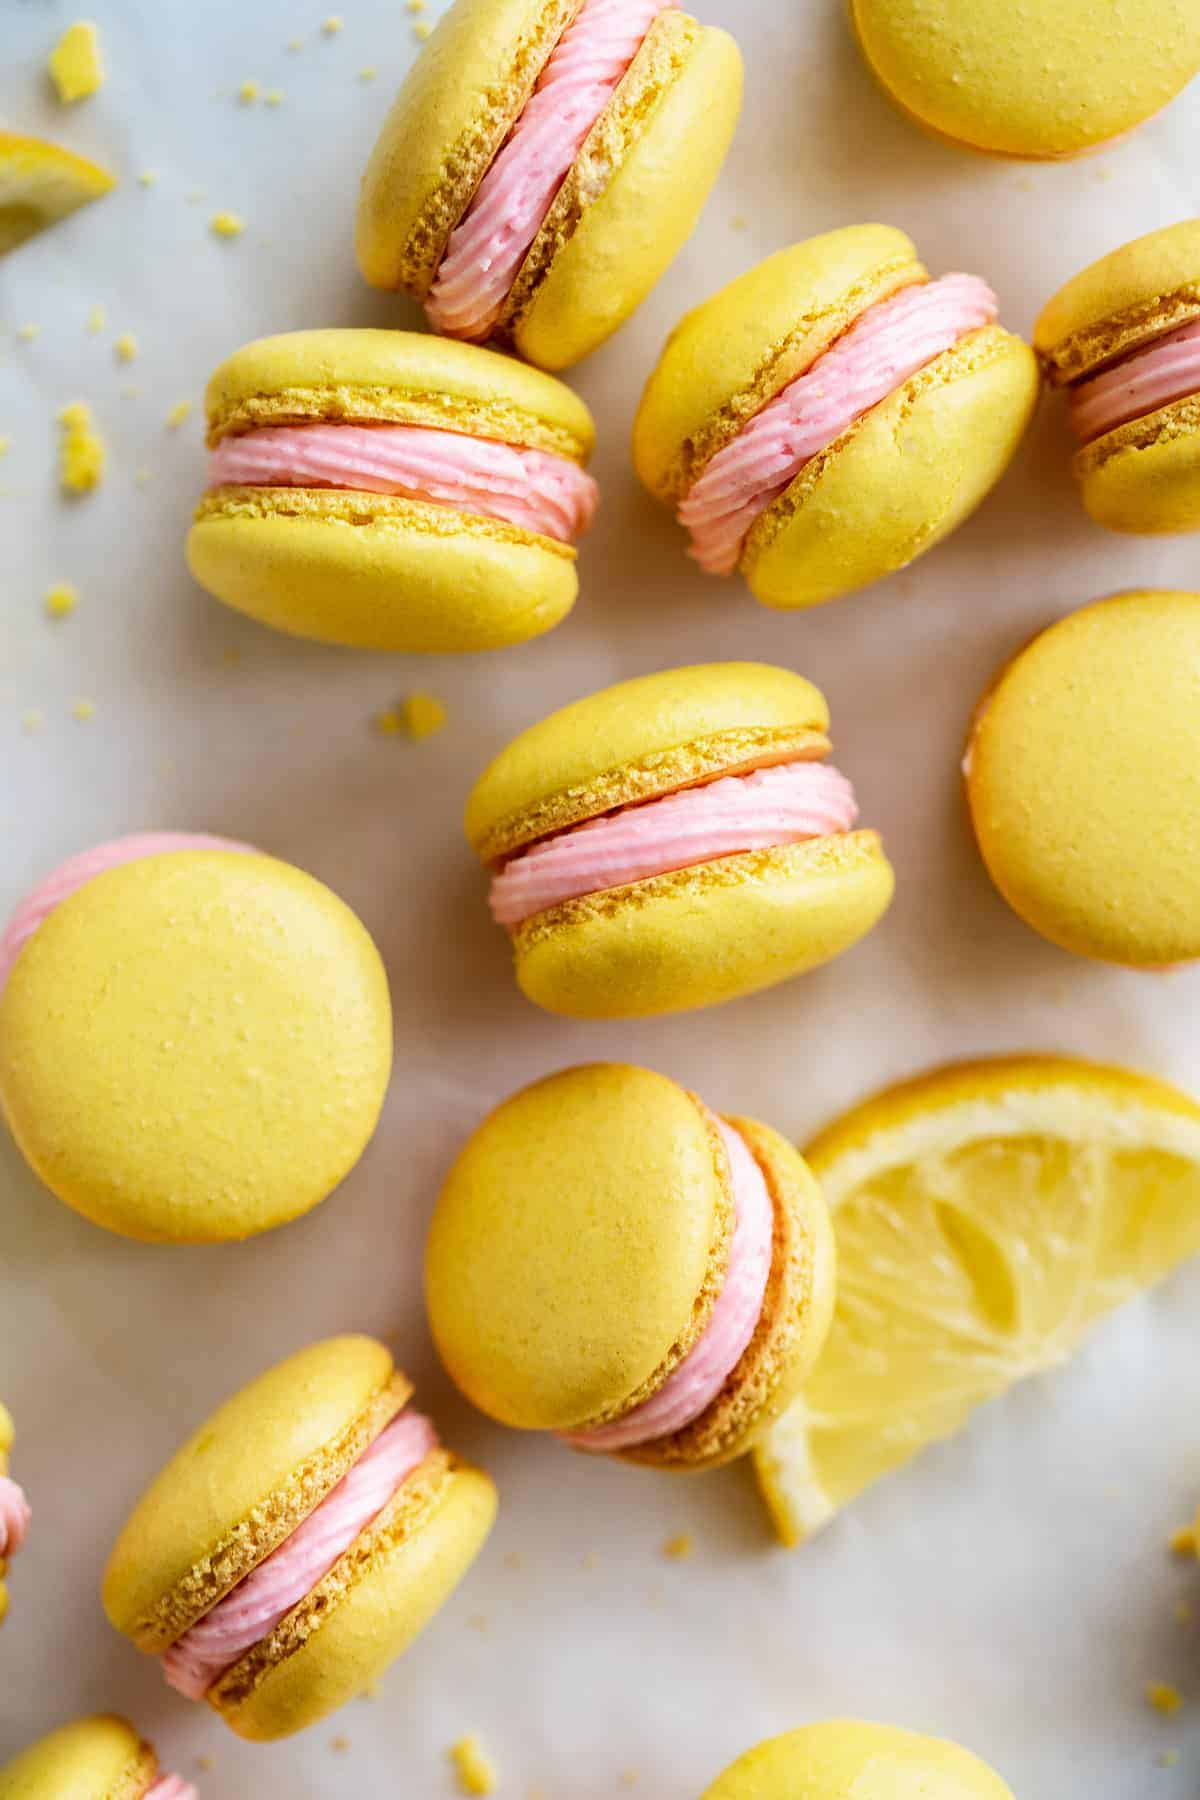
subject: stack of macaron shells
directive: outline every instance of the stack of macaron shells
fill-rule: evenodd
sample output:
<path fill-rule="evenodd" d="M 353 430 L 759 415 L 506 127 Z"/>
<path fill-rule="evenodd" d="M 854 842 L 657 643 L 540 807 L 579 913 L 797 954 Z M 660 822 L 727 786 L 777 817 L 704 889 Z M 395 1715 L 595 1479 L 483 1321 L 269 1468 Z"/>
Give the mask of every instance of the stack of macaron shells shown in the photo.
<path fill-rule="evenodd" d="M 14 1439 L 13 1421 L 6 1407 L 0 1402 L 0 1624 L 6 1618 L 9 1603 L 5 1579 L 9 1559 L 22 1547 L 28 1533 L 33 1513 L 23 1490 L 9 1475 L 9 1457 Z"/>
<path fill-rule="evenodd" d="M 633 448 L 636 470 L 649 491 L 676 511 L 699 565 L 714 575 L 741 571 L 758 600 L 789 609 L 830 600 L 904 566 L 945 537 L 981 502 L 1007 467 L 1031 418 L 1040 389 L 1036 361 L 1026 343 L 997 325 L 997 298 L 979 277 L 954 273 L 932 281 L 908 237 L 887 225 L 844 227 L 778 253 L 727 286 L 680 321 L 648 382 L 635 421 Z"/>
<path fill-rule="evenodd" d="M 161 1657 L 167 1682 L 190 1699 L 206 1699 L 236 1734 L 252 1741 L 274 1741 L 309 1726 L 369 1687 L 422 1629 L 455 1588 L 490 1532 L 497 1503 L 491 1481 L 441 1447 L 431 1421 L 407 1408 L 412 1389 L 384 1346 L 368 1338 L 343 1336 L 299 1351 L 231 1398 L 185 1443 L 140 1500 L 113 1549 L 104 1578 L 103 1601 L 109 1620 L 143 1650 Z"/>
<path fill-rule="evenodd" d="M 642 302 L 689 235 L 725 157 L 741 105 L 742 71 L 738 48 L 726 33 L 701 26 L 669 0 L 457 0 L 443 18 L 396 100 L 366 171 L 358 213 L 357 246 L 361 271 L 375 286 L 406 291 L 423 302 L 434 329 L 474 342 L 496 336 L 542 367 L 564 369 L 595 348 Z"/>
<path fill-rule="evenodd" d="M 522 733 L 494 760 L 469 797 L 465 822 L 468 839 L 492 874 L 491 910 L 512 936 L 518 982 L 527 996 L 549 1011 L 583 1017 L 644 1016 L 710 1005 L 761 989 L 835 957 L 872 929 L 891 901 L 894 879 L 876 833 L 856 830 L 857 805 L 850 782 L 827 764 L 829 712 L 822 694 L 799 675 L 766 665 L 729 663 L 698 666 L 637 678 L 578 701 Z"/>
<path fill-rule="evenodd" d="M 1129 533 L 1173 533 L 1200 529 L 1200 219 L 1190 219 L 1144 236 L 1099 259 L 1068 282 L 1045 307 L 1035 327 L 1034 342 L 1052 384 L 1065 390 L 1071 426 L 1082 446 L 1073 461 L 1087 511 L 1100 524 Z"/>
<path fill-rule="evenodd" d="M 801 1156 L 769 1127 L 744 1117 L 718 1118 L 698 1097 L 662 1075 L 623 1064 L 568 1069 L 510 1097 L 472 1134 L 448 1176 L 434 1212 L 426 1252 L 426 1293 L 432 1331 L 448 1370 L 475 1405 L 509 1426 L 556 1432 L 575 1448 L 669 1469 L 711 1468 L 740 1456 L 793 1396 L 818 1355 L 831 1321 L 834 1286 L 833 1237 L 824 1201 Z M 502 1235 L 487 1227 L 497 1215 L 506 1221 Z"/>
<path fill-rule="evenodd" d="M 162 1772 L 154 1750 L 125 1719 L 112 1715 L 94 1715 L 71 1722 L 39 1739 L 0 1770 L 0 1800 L 197 1800 L 198 1790 L 178 1775 Z"/>
<path fill-rule="evenodd" d="M 250 343 L 218 367 L 208 386 L 209 485 L 188 538 L 188 561 L 200 584 L 232 607 L 294 635 L 351 646 L 406 651 L 473 651 L 519 643 L 550 629 L 568 613 L 578 593 L 575 544 L 594 516 L 599 490 L 586 468 L 596 434 L 585 404 L 554 378 L 491 351 L 411 333 L 366 329 L 298 331 Z"/>
<path fill-rule="evenodd" d="M 761 1743 L 738 1759 L 706 1791 L 701 1800 L 1014 1800 L 1008 1785 L 976 1756 L 950 1742 L 891 1727 L 850 1720 L 834 1720 L 797 1729 Z"/>

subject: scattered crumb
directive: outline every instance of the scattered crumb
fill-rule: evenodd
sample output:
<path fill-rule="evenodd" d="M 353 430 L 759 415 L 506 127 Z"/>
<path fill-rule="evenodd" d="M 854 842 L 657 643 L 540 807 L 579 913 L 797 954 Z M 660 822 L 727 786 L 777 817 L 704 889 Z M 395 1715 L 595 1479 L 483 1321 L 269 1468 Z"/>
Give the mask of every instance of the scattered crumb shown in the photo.
<path fill-rule="evenodd" d="M 211 1756 L 206 1754 L 200 1754 L 195 1757 L 195 1765 L 198 1770 L 202 1772 L 211 1772 L 214 1766 L 213 1760 Z"/>
<path fill-rule="evenodd" d="M 407 9 L 410 14 L 419 15 L 427 10 L 427 0 L 407 0 Z"/>
<path fill-rule="evenodd" d="M 469 1796 L 486 1796 L 494 1791 L 497 1781 L 495 1768 L 472 1735 L 468 1735 L 458 1741 L 448 1753 L 454 1765 L 461 1794 Z"/>
<path fill-rule="evenodd" d="M 140 173 L 138 177 L 139 184 L 145 188 L 153 187 L 158 181 L 158 172 L 152 168 L 148 168 Z"/>
<path fill-rule="evenodd" d="M 89 334 L 95 335 L 103 331 L 106 320 L 106 313 L 103 304 L 94 305 L 89 314 L 86 328 Z"/>
<path fill-rule="evenodd" d="M 6 455 L 10 447 L 10 440 L 6 437 L 0 436 L 0 456 Z"/>
<path fill-rule="evenodd" d="M 481 1635 L 487 1635 L 490 1629 L 490 1622 L 487 1615 L 475 1614 L 468 1617 L 468 1624 L 470 1628 L 476 1631 Z"/>
<path fill-rule="evenodd" d="M 377 77 L 378 71 L 375 66 L 366 66 L 359 71 L 359 79 L 364 82 L 368 82 L 372 81 Z"/>
<path fill-rule="evenodd" d="M 286 48 L 289 52 L 298 52 L 302 50 L 304 46 L 304 39 L 301 37 L 293 37 L 287 41 Z"/>
<path fill-rule="evenodd" d="M 748 219 L 743 215 L 736 215 L 730 221 L 732 230 L 742 232 L 748 229 Z"/>
<path fill-rule="evenodd" d="M 681 1533 L 669 1539 L 663 1546 L 662 1554 L 669 1560 L 685 1560 L 693 1554 L 694 1545 L 692 1537 L 686 1533 Z"/>
<path fill-rule="evenodd" d="M 600 1564 L 600 1557 L 594 1552 L 588 1552 L 580 1560 L 580 1567 L 589 1571 L 593 1571 L 599 1568 Z"/>
<path fill-rule="evenodd" d="M 342 15 L 330 15 L 323 21 L 321 29 L 324 35 L 333 36 L 341 32 L 344 26 L 344 20 Z"/>
<path fill-rule="evenodd" d="M 637 1786 L 639 1778 L 637 1771 L 633 1770 L 626 1770 L 621 1773 L 618 1784 L 621 1789 L 630 1790 Z"/>
<path fill-rule="evenodd" d="M 377 731 L 386 736 L 405 736 L 414 741 L 421 741 L 441 730 L 446 724 L 446 710 L 444 704 L 434 696 L 418 692 L 410 695 L 397 706 L 386 709 L 375 717 L 374 724 Z"/>
<path fill-rule="evenodd" d="M 1145 1690 L 1145 1699 L 1150 1707 L 1163 1716 L 1170 1717 L 1178 1713 L 1183 1704 L 1182 1696 L 1176 1687 L 1168 1683 L 1150 1683 Z"/>
<path fill-rule="evenodd" d="M 1174 1749 L 1160 1751 L 1155 1758 L 1157 1766 L 1164 1768 L 1172 1768 L 1178 1766 L 1180 1759 L 1180 1752 Z"/>
<path fill-rule="evenodd" d="M 283 91 L 277 88 L 273 88 L 266 91 L 264 98 L 265 104 L 269 107 L 277 107 L 282 103 L 284 96 Z"/>
<path fill-rule="evenodd" d="M 184 399 L 177 402 L 168 413 L 166 419 L 166 425 L 168 429 L 176 429 L 188 418 L 192 410 L 192 402 L 188 399 Z"/>
<path fill-rule="evenodd" d="M 129 363 L 136 359 L 138 351 L 138 344 L 134 334 L 126 332 L 117 337 L 114 344 L 114 351 L 118 360 L 123 363 Z"/>
<path fill-rule="evenodd" d="M 336 1752 L 342 1753 L 348 1751 L 351 1747 L 351 1740 L 343 1734 L 339 1734 L 331 1740 L 331 1748 Z"/>
<path fill-rule="evenodd" d="M 512 1551 L 505 1554 L 503 1561 L 506 1569 L 515 1572 L 522 1570 L 523 1562 L 520 1553 Z"/>
<path fill-rule="evenodd" d="M 1175 1606 L 1174 1615 L 1177 1622 L 1181 1624 L 1190 1624 L 1194 1616 L 1194 1611 L 1191 1603 L 1186 1600 L 1181 1600 Z"/>
<path fill-rule="evenodd" d="M 44 715 L 39 709 L 31 708 L 22 713 L 20 721 L 22 729 L 26 734 L 32 734 L 40 729 L 44 721 Z"/>
<path fill-rule="evenodd" d="M 1195 1557 L 1200 1552 L 1194 1523 L 1175 1530 L 1169 1540 L 1169 1548 L 1172 1554 L 1183 1557 Z"/>
<path fill-rule="evenodd" d="M 60 620 L 69 617 L 76 609 L 78 602 L 77 590 L 70 584 L 62 583 L 49 588 L 44 600 L 44 610 L 50 618 Z"/>
<path fill-rule="evenodd" d="M 420 41 L 424 41 L 431 35 L 432 27 L 429 23 L 423 20 L 418 20 L 413 27 L 413 31 L 416 38 Z"/>
<path fill-rule="evenodd" d="M 135 472 L 134 478 L 136 486 L 143 487 L 148 484 L 150 477 L 150 471 L 146 466 L 141 466 Z"/>
<path fill-rule="evenodd" d="M 94 717 L 96 709 L 94 702 L 85 698 L 80 698 L 72 705 L 72 717 L 79 722 L 88 722 Z"/>
<path fill-rule="evenodd" d="M 259 98 L 260 92 L 260 84 L 256 79 L 248 78 L 242 82 L 237 92 L 237 98 L 240 103 L 246 105 L 251 104 Z"/>
<path fill-rule="evenodd" d="M 41 330 L 41 326 L 37 324 L 27 324 L 18 328 L 16 335 L 19 340 L 26 342 L 31 342 L 37 338 Z"/>
<path fill-rule="evenodd" d="M 66 30 L 49 56 L 48 70 L 61 102 L 72 103 L 95 93 L 104 83 L 104 71 L 100 55 L 96 24 L 89 21 L 77 21 Z"/>
<path fill-rule="evenodd" d="M 225 210 L 212 215 L 209 223 L 211 232 L 220 238 L 231 239 L 240 236 L 245 229 L 244 220 L 237 214 Z"/>
<path fill-rule="evenodd" d="M 66 494 L 83 494 L 89 492 L 100 483 L 104 471 L 105 449 L 103 442 L 95 430 L 89 406 L 82 402 L 75 402 L 61 409 L 58 416 L 62 432 L 60 447 L 60 485 Z"/>

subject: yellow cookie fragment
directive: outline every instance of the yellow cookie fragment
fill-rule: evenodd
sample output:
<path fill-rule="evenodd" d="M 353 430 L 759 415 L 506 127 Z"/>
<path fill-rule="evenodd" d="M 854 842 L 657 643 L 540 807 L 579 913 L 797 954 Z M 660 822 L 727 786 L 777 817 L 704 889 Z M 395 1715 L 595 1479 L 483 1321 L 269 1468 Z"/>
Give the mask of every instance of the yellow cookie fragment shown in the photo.
<path fill-rule="evenodd" d="M 114 352 L 118 360 L 123 363 L 129 363 L 136 359 L 138 351 L 138 344 L 134 334 L 127 332 L 118 336 L 114 343 Z"/>
<path fill-rule="evenodd" d="M 495 1768 L 474 1737 L 468 1735 L 453 1746 L 449 1753 L 455 1768 L 460 1792 L 469 1796 L 487 1796 L 495 1790 L 497 1779 Z"/>
<path fill-rule="evenodd" d="M 258 81 L 253 79 L 243 81 L 238 91 L 239 102 L 243 104 L 251 104 L 259 98 L 260 88 Z"/>
<path fill-rule="evenodd" d="M 50 588 L 45 597 L 44 608 L 47 615 L 55 620 L 67 618 L 74 612 L 78 603 L 77 591 L 71 584 L 61 583 Z"/>
<path fill-rule="evenodd" d="M 239 237 L 245 229 L 245 223 L 240 216 L 228 211 L 215 213 L 210 220 L 210 228 L 214 235 L 227 239 Z"/>
<path fill-rule="evenodd" d="M 663 1547 L 663 1555 L 670 1560 L 685 1560 L 692 1555 L 694 1547 L 692 1536 L 686 1533 L 681 1533 L 668 1540 Z"/>
<path fill-rule="evenodd" d="M 1177 1529 L 1169 1538 L 1169 1548 L 1172 1554 L 1184 1557 L 1196 1557 L 1200 1552 L 1195 1525 L 1189 1525 Z"/>
<path fill-rule="evenodd" d="M 105 445 L 95 429 L 89 407 L 84 402 L 76 402 L 62 408 L 58 416 L 62 432 L 60 444 L 60 483 L 64 492 L 71 494 L 85 494 L 98 486 L 103 474 L 105 462 Z"/>
<path fill-rule="evenodd" d="M 191 400 L 184 399 L 177 402 L 172 408 L 166 418 L 167 429 L 177 429 L 188 417 L 193 409 Z"/>
<path fill-rule="evenodd" d="M 108 192 L 115 184 L 115 178 L 100 166 L 44 140 L 0 131 L 0 254 L 9 251 L 33 235 Z"/>
<path fill-rule="evenodd" d="M 49 56 L 47 68 L 62 103 L 73 103 L 94 93 L 103 85 L 105 74 L 100 55 L 97 28 L 92 21 L 78 21 L 67 29 Z"/>
<path fill-rule="evenodd" d="M 445 726 L 447 716 L 444 704 L 433 695 L 418 692 L 409 696 L 396 707 L 389 708 L 377 715 L 375 721 L 376 729 L 384 736 L 406 736 L 415 741 L 420 741 L 435 734 Z"/>
<path fill-rule="evenodd" d="M 1150 1683 L 1145 1690 L 1145 1698 L 1150 1707 L 1163 1716 L 1170 1717 L 1178 1713 L 1183 1704 L 1183 1699 L 1177 1688 L 1167 1683 Z"/>

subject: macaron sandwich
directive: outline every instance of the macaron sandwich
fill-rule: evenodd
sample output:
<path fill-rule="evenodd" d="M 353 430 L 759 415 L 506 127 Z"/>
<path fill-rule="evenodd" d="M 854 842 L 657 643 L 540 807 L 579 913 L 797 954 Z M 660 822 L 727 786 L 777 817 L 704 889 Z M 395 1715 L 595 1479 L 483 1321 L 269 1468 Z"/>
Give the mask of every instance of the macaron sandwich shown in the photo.
<path fill-rule="evenodd" d="M 211 1242 L 245 1238 L 297 1217 L 326 1197 L 360 1157 L 376 1126 L 390 1075 L 393 1031 L 386 973 L 367 930 L 344 903 L 310 875 L 232 840 L 158 831 L 117 840 L 70 858 L 23 899 L 0 937 L 0 1111 L 31 1166 L 54 1195 L 98 1225 L 142 1241 Z"/>
<path fill-rule="evenodd" d="M 575 542 L 592 520 L 599 494 L 585 467 L 596 437 L 589 409 L 558 380 L 490 351 L 412 333 L 365 329 L 292 332 L 250 343 L 218 367 L 207 388 L 209 481 L 187 541 L 188 562 L 199 583 L 230 607 L 293 635 L 341 645 L 416 653 L 478 651 L 522 642 L 554 627 L 570 610 L 578 593 Z"/>
<path fill-rule="evenodd" d="M 661 1074 L 625 1065 L 595 1065 L 565 1070 L 510 1097 L 472 1134 L 446 1179 L 435 1209 L 426 1251 L 426 1297 L 433 1334 L 448 1371 L 471 1401 L 496 1420 L 521 1429 L 555 1431 L 575 1448 L 676 1471 L 721 1465 L 742 1454 L 794 1396 L 820 1351 L 831 1321 L 835 1285 L 833 1232 L 821 1193 L 801 1156 L 779 1134 L 753 1119 L 717 1116 L 696 1096 Z"/>
<path fill-rule="evenodd" d="M 153 1749 L 126 1720 L 114 1715 L 96 1715 L 72 1721 L 35 1742 L 0 1770 L 0 1800 L 197 1800 L 198 1789 L 177 1775 L 163 1772 Z"/>
<path fill-rule="evenodd" d="M 1098 523 L 1118 531 L 1143 534 L 1200 531 L 1200 219 L 1192 219 L 1146 235 L 1105 256 L 1068 281 L 1043 310 L 1034 330 L 1034 343 L 1052 385 L 1064 391 L 1071 428 L 1081 444 L 1073 462 L 1086 510 Z"/>
<path fill-rule="evenodd" d="M 32 1515 L 24 1490 L 9 1476 L 9 1457 L 14 1439 L 13 1421 L 6 1407 L 0 1403 L 0 1624 L 8 1614 L 9 1601 L 5 1580 L 9 1560 L 22 1546 L 28 1533 Z"/>
<path fill-rule="evenodd" d="M 437 331 L 474 342 L 493 337 L 546 369 L 565 369 L 601 344 L 645 298 L 689 237 L 724 160 L 742 103 L 742 64 L 736 44 L 725 32 L 702 26 L 670 0 L 456 0 L 441 20 L 394 103 L 367 167 L 358 208 L 356 239 L 360 270 L 372 285 L 413 295 Z"/>
<path fill-rule="evenodd" d="M 806 1726 L 766 1741 L 742 1756 L 707 1789 L 701 1800 L 1014 1800 L 1008 1785 L 975 1756 L 951 1743 L 886 1726 L 841 1720 Z"/>
<path fill-rule="evenodd" d="M 760 602 L 783 610 L 826 602 L 905 566 L 946 537 L 976 508 L 1004 473 L 1031 419 L 1040 389 L 1036 362 L 1027 344 L 997 324 L 998 300 L 982 279 L 960 272 L 932 280 L 909 237 L 892 227 L 874 224 L 837 229 L 778 253 L 731 283 L 680 321 L 647 383 L 635 421 L 632 450 L 637 474 L 651 493 L 674 511 L 690 539 L 690 554 L 710 575 L 741 573 Z"/>
<path fill-rule="evenodd" d="M 770 986 L 835 957 L 869 932 L 890 904 L 895 880 L 876 833 L 856 830 L 857 804 L 850 782 L 827 763 L 829 712 L 820 690 L 790 671 L 759 664 L 727 663 L 684 668 L 634 679 L 573 703 L 522 733 L 493 761 L 467 800 L 466 836 L 491 874 L 490 910 L 511 937 L 518 983 L 527 997 L 550 1012 L 579 1017 L 638 1017 L 713 1005 Z"/>
<path fill-rule="evenodd" d="M 277 1365 L 226 1402 L 180 1449 L 142 1497 L 116 1542 L 103 1579 L 103 1604 L 112 1625 L 162 1662 L 167 1683 L 189 1699 L 207 1701 L 239 1737 L 264 1742 L 293 1735 L 371 1687 L 448 1599 L 482 1546 L 494 1520 L 497 1499 L 491 1480 L 444 1450 L 429 1419 L 407 1408 L 412 1389 L 383 1345 L 365 1337 L 340 1337 L 315 1344 Z"/>

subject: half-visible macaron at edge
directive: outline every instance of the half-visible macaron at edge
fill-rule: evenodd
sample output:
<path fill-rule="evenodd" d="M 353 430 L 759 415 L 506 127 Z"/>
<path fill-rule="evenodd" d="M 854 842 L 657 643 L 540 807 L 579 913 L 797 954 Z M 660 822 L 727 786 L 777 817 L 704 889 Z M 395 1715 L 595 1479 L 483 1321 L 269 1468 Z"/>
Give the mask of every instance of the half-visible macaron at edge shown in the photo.
<path fill-rule="evenodd" d="M 375 1129 L 391 1073 L 392 1027 L 386 972 L 369 934 L 344 902 L 311 876 L 242 844 L 196 834 L 159 832 L 119 839 L 69 859 L 25 897 L 0 937 L 0 1109 L 27 1160 L 53 1194 L 97 1224 L 142 1241 L 210 1242 L 244 1238 L 298 1217 L 324 1199 L 356 1163 Z"/>
<path fill-rule="evenodd" d="M 148 1653 L 161 1656 L 167 1682 L 190 1699 L 206 1699 L 238 1736 L 256 1741 L 276 1740 L 304 1729 L 372 1686 L 447 1600 L 483 1545 L 494 1519 L 497 1501 L 491 1480 L 441 1446 L 431 1421 L 407 1408 L 412 1388 L 381 1343 L 349 1335 L 314 1344 L 271 1369 L 230 1399 L 183 1445 L 141 1498 L 111 1553 L 103 1581 L 103 1605 L 112 1624 Z"/>
<path fill-rule="evenodd" d="M 564 369 L 595 349 L 632 313 L 662 276 L 690 234 L 723 162 L 741 108 L 741 55 L 728 33 L 702 26 L 670 0 L 457 0 L 443 17 L 391 108 L 365 173 L 355 236 L 360 271 L 375 287 L 405 291 L 423 303 L 434 329 L 477 342 L 493 335 L 545 369 Z"/>
<path fill-rule="evenodd" d="M 562 382 L 491 351 L 411 333 L 366 328 L 292 332 L 250 343 L 217 368 L 206 391 L 210 479 L 187 541 L 188 562 L 198 582 L 226 604 L 284 632 L 324 642 L 394 651 L 467 653 L 519 643 L 551 629 L 570 611 L 578 593 L 575 542 L 592 520 L 599 493 L 586 468 L 596 435 L 590 411 Z"/>
<path fill-rule="evenodd" d="M 1045 307 L 1035 326 L 1034 341 L 1051 384 L 1065 390 L 1071 426 L 1081 445 L 1073 464 L 1089 516 L 1112 530 L 1144 534 L 1200 531 L 1200 219 L 1191 219 L 1143 236 L 1106 255 L 1071 279 Z"/>
<path fill-rule="evenodd" d="M 830 751 L 827 702 L 813 685 L 789 671 L 759 664 L 729 663 L 690 667 L 637 678 L 577 701 L 522 733 L 493 761 L 467 800 L 466 837 L 492 873 L 491 911 L 511 935 L 519 985 L 530 999 L 551 1012 L 580 1017 L 636 1017 L 713 1005 L 782 981 L 837 956 L 871 930 L 890 904 L 895 880 L 876 832 L 854 830 L 858 809 L 850 782 L 823 761 Z"/>
<path fill-rule="evenodd" d="M 775 254 L 687 315 L 674 330 L 646 386 L 634 424 L 633 453 L 637 474 L 651 493 L 674 510 L 691 539 L 690 553 L 709 574 L 741 573 L 760 602 L 783 609 L 825 603 L 907 565 L 962 523 L 1003 475 L 1032 417 L 1040 388 L 1036 361 L 1027 344 L 996 324 L 997 299 L 982 280 L 962 273 L 931 280 L 910 239 L 890 226 L 864 225 L 839 229 Z"/>
<path fill-rule="evenodd" d="M 5 1579 L 9 1559 L 22 1547 L 28 1533 L 33 1514 L 23 1490 L 9 1475 L 9 1457 L 14 1439 L 13 1421 L 7 1408 L 0 1402 L 0 1625 L 8 1614 L 9 1602 Z"/>
<path fill-rule="evenodd" d="M 198 1789 L 177 1775 L 163 1772 L 153 1749 L 126 1720 L 114 1715 L 96 1715 L 75 1720 L 36 1741 L 0 1770 L 0 1800 L 198 1800 Z"/>
<path fill-rule="evenodd" d="M 715 1467 L 741 1455 L 795 1395 L 821 1349 L 832 1317 L 835 1251 L 825 1201 L 799 1153 L 766 1125 L 743 1117 L 720 1118 L 676 1082 L 645 1069 L 606 1063 L 567 1070 L 521 1091 L 500 1105 L 468 1140 L 445 1182 L 434 1213 L 426 1250 L 426 1298 L 435 1341 L 451 1376 L 475 1404 L 500 1422 L 523 1429 L 555 1431 L 576 1449 L 680 1471 Z"/>
<path fill-rule="evenodd" d="M 891 1727 L 838 1719 L 804 1727 L 763 1742 L 737 1760 L 706 1790 L 702 1800 L 1013 1800 L 1012 1792 L 1003 1780 L 974 1755 L 949 1742 Z"/>

